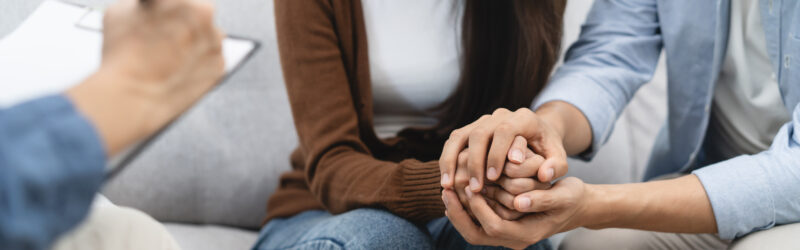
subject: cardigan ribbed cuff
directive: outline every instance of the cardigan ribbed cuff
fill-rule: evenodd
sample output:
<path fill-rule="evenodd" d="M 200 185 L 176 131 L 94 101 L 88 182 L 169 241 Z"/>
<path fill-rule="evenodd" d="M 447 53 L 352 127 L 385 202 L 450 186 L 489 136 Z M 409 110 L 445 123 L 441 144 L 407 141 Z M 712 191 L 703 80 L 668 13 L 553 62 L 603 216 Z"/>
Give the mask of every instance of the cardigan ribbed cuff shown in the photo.
<path fill-rule="evenodd" d="M 403 217 L 415 223 L 425 223 L 431 220 L 444 216 L 445 208 L 441 198 L 440 172 L 439 167 L 437 162 L 431 162 L 421 163 L 417 162 L 416 164 L 401 164 L 402 168 L 403 178 L 402 185 L 399 187 L 400 195 L 402 201 L 396 204 L 390 210 L 394 211 Z"/>

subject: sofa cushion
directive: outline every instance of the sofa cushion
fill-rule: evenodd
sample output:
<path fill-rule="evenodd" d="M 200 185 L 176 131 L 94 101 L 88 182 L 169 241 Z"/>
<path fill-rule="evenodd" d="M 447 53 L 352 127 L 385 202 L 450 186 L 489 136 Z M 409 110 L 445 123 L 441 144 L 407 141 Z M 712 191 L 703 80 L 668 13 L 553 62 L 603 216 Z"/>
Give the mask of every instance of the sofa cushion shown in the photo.
<path fill-rule="evenodd" d="M 232 249 L 251 249 L 257 240 L 258 236 L 258 231 L 251 231 L 227 227 L 184 224 L 168 223 L 164 225 L 169 232 L 174 238 L 182 249 L 193 250 L 209 250 Z"/>

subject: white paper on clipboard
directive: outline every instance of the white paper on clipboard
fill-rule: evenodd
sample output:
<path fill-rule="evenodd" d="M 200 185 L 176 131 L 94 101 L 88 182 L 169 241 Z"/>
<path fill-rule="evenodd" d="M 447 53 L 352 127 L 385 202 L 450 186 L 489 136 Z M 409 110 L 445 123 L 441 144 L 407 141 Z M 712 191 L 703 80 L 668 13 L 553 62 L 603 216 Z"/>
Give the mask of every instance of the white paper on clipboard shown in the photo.
<path fill-rule="evenodd" d="M 15 31 L 0 40 L 0 109 L 32 99 L 59 93 L 81 82 L 98 69 L 101 61 L 102 39 L 102 11 L 56 0 L 49 0 L 43 2 Z M 223 49 L 226 71 L 229 75 L 241 64 L 246 61 L 258 47 L 258 43 L 251 40 L 228 37 L 223 42 Z"/>

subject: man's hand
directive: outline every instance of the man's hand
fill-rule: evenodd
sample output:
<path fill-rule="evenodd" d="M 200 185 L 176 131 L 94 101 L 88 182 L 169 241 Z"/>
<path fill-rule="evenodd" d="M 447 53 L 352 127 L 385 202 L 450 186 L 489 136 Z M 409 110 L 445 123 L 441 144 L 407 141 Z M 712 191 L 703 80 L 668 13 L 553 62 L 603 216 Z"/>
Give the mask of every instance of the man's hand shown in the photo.
<path fill-rule="evenodd" d="M 496 215 L 485 198 L 479 195 L 473 195 L 468 198 L 469 208 L 481 225 L 475 224 L 462 206 L 456 202 L 453 190 L 444 190 L 442 199 L 448 204 L 446 214 L 454 226 L 470 244 L 483 245 L 502 246 L 516 249 L 520 249 L 536 243 L 557 233 L 567 231 L 579 227 L 588 215 L 586 185 L 577 178 L 571 177 L 557 182 L 550 190 L 536 190 L 518 195 L 513 200 L 514 208 L 519 211 L 531 213 L 515 221 L 506 220 Z M 507 198 L 500 198 L 498 200 L 507 200 Z"/>
<path fill-rule="evenodd" d="M 562 143 L 564 139 L 563 132 L 563 126 L 555 126 L 528 109 L 523 108 L 514 112 L 504 109 L 499 109 L 491 115 L 483 116 L 477 121 L 453 132 L 443 148 L 443 153 L 439 160 L 442 176 L 455 174 L 457 159 L 459 152 L 466 147 L 470 147 L 470 153 L 467 161 L 469 177 L 469 190 L 473 192 L 480 192 L 484 186 L 484 176 L 493 181 L 497 180 L 504 171 L 506 160 L 518 164 L 524 163 L 524 148 L 531 147 L 535 153 L 545 158 L 513 170 L 506 170 L 506 174 L 513 177 L 536 177 L 543 182 L 550 182 L 567 173 L 567 154 Z M 453 182 L 446 182 L 443 177 L 442 184 L 443 188 L 453 188 Z M 523 136 L 527 143 L 514 143 L 516 136 Z"/>
<path fill-rule="evenodd" d="M 69 90 L 67 94 L 75 104 L 95 125 L 104 141 L 110 155 L 156 131 L 187 109 L 215 85 L 224 74 L 224 61 L 221 51 L 222 34 L 213 23 L 213 7 L 208 2 L 199 0 L 158 0 L 148 1 L 147 6 L 142 6 L 138 0 L 121 0 L 106 11 L 104 22 L 104 39 L 102 63 L 99 71 L 81 84 Z"/>

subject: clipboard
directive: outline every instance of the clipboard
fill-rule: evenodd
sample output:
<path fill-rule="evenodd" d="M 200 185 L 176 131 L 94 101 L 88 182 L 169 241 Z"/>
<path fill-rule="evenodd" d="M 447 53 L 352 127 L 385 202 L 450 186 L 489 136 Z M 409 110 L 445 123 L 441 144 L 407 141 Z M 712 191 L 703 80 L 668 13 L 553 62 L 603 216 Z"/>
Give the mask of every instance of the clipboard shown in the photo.
<path fill-rule="evenodd" d="M 49 0 L 43 2 L 15 31 L 0 40 L 0 109 L 37 98 L 60 93 L 82 82 L 99 68 L 102 54 L 102 24 L 103 10 L 59 0 Z M 223 42 L 223 52 L 225 59 L 225 75 L 217 85 L 217 88 L 242 67 L 259 50 L 261 45 L 257 40 L 229 35 Z M 180 115 L 153 135 L 107 161 L 107 180 L 113 179 L 178 120 L 184 116 Z"/>

